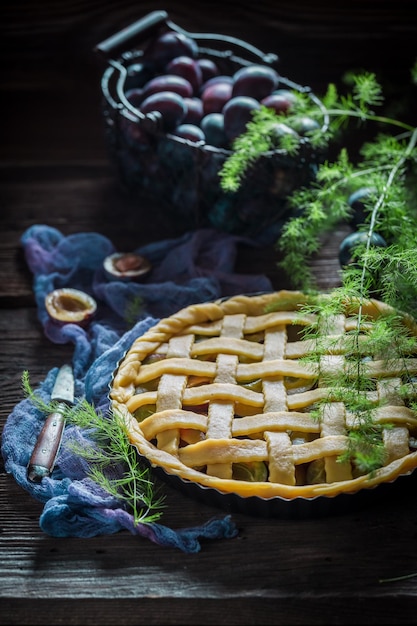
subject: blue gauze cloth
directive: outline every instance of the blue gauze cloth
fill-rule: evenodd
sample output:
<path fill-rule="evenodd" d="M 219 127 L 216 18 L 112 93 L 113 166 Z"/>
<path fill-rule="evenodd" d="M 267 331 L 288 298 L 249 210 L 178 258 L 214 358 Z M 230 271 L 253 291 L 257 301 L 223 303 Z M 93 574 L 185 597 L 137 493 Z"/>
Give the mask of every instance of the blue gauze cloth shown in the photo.
<path fill-rule="evenodd" d="M 269 279 L 261 275 L 241 275 L 234 273 L 237 244 L 254 245 L 247 239 L 207 229 L 190 232 L 179 238 L 156 242 L 133 250 L 151 261 L 153 269 L 142 283 L 108 281 L 103 270 L 103 259 L 116 250 L 106 237 L 96 233 L 83 233 L 64 236 L 56 229 L 43 225 L 34 225 L 23 234 L 22 243 L 28 265 L 34 276 L 33 285 L 39 319 L 46 335 L 53 343 L 62 344 L 72 342 L 74 346 L 73 363 L 76 397 L 85 399 L 104 415 L 109 413 L 109 384 L 117 364 L 134 341 L 162 318 L 171 315 L 184 306 L 238 294 L 273 290 Z M 230 516 L 212 519 L 199 527 L 176 530 L 157 523 L 135 525 L 132 515 L 122 508 L 120 502 L 88 478 L 88 466 L 85 460 L 75 454 L 66 443 L 75 440 L 84 445 L 91 444 L 86 433 L 73 426 L 66 427 L 54 472 L 37 484 L 27 480 L 27 465 L 45 417 L 27 397 L 16 405 L 6 422 L 2 435 L 2 450 L 6 471 L 13 475 L 17 483 L 45 505 L 40 517 L 40 528 L 49 535 L 60 537 L 76 536 L 85 537 L 115 533 L 124 529 L 162 546 L 178 548 L 187 554 L 201 550 L 200 539 L 234 538 L 238 531 Z M 51 321 L 46 311 L 44 301 L 47 293 L 61 287 L 77 288 L 93 296 L 98 303 L 97 314 L 85 329 L 71 323 L 60 326 Z M 45 403 L 49 400 L 58 369 L 53 367 L 35 392 Z M 139 299 L 141 303 L 134 325 L 129 327 L 126 320 L 130 305 Z M 122 470 L 114 468 L 115 475 Z"/>

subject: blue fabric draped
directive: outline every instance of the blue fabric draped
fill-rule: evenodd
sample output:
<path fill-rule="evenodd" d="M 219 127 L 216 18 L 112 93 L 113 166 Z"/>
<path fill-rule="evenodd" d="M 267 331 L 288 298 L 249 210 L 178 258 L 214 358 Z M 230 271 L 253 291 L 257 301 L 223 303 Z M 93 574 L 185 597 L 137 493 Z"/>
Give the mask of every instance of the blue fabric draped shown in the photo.
<path fill-rule="evenodd" d="M 146 331 L 162 317 L 168 316 L 188 305 L 238 294 L 273 290 L 267 276 L 237 274 L 234 270 L 238 245 L 257 245 L 247 239 L 207 229 L 190 232 L 177 239 L 170 239 L 149 244 L 133 251 L 149 259 L 153 269 L 142 282 L 108 281 L 103 268 L 104 258 L 116 251 L 111 241 L 98 233 L 83 233 L 65 236 L 55 229 L 44 225 L 34 225 L 23 234 L 22 243 L 27 263 L 33 274 L 33 286 L 39 320 L 48 339 L 57 344 L 72 343 L 76 397 L 85 399 L 104 415 L 109 411 L 109 384 L 119 361 L 135 339 Z M 54 471 L 39 483 L 29 481 L 26 474 L 28 462 L 45 417 L 34 405 L 30 398 L 25 398 L 14 407 L 6 422 L 2 435 L 2 452 L 6 469 L 23 488 L 45 505 L 40 517 L 40 528 L 49 535 L 60 537 L 91 537 L 126 530 L 162 546 L 177 548 L 189 554 L 201 550 L 200 538 L 217 539 L 235 537 L 238 531 L 230 515 L 212 519 L 197 527 L 175 530 L 158 523 L 135 524 L 133 517 L 116 498 L 102 489 L 88 477 L 88 464 L 65 443 L 76 439 L 79 444 L 89 445 L 88 435 L 73 426 L 67 426 Z M 74 324 L 58 325 L 51 320 L 45 308 L 45 297 L 49 292 L 64 287 L 79 289 L 94 297 L 98 305 L 96 317 L 85 328 Z M 58 367 L 51 369 L 35 393 L 47 403 L 58 371 Z M 133 324 L 131 318 L 132 305 L 138 303 Z"/>

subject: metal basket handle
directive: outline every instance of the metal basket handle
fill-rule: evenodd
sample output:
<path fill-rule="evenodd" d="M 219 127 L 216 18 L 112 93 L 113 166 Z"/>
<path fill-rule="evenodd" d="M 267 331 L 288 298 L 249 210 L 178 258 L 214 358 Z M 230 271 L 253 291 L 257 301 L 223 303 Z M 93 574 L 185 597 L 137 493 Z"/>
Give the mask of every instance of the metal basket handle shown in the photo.
<path fill-rule="evenodd" d="M 278 56 L 272 52 L 266 54 L 257 48 L 237 38 L 220 34 L 198 33 L 193 33 L 181 28 L 170 20 L 166 11 L 161 10 L 152 12 L 144 17 L 106 39 L 95 47 L 96 52 L 108 59 L 121 53 L 133 45 L 141 43 L 151 36 L 155 36 L 164 26 L 166 30 L 171 30 L 183 34 L 196 41 L 197 45 L 200 42 L 211 43 L 221 43 L 239 50 L 244 51 L 245 55 L 252 55 L 257 61 L 270 65 L 278 61 Z M 226 58 L 232 54 L 230 50 L 225 50 L 223 54 Z"/>
<path fill-rule="evenodd" d="M 141 42 L 148 37 L 156 34 L 162 25 L 167 25 L 168 15 L 166 11 L 154 11 L 98 44 L 96 46 L 94 50 L 106 58 L 120 53 L 132 44 Z"/>

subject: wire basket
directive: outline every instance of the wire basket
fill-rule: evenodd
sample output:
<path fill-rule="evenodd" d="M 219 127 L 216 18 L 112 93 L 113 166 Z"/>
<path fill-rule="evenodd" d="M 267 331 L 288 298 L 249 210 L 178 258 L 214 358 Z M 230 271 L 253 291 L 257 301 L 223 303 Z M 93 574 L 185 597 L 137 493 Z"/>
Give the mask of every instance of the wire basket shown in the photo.
<path fill-rule="evenodd" d="M 144 114 L 125 97 L 129 79 L 128 68 L 143 61 L 148 46 L 163 33 L 170 31 L 183 34 L 195 43 L 196 57 L 214 60 L 221 74 L 232 76 L 238 69 L 255 64 L 274 67 L 279 58 L 274 54 L 265 54 L 249 44 L 235 38 L 218 34 L 190 33 L 170 21 L 165 11 L 155 11 L 96 46 L 96 50 L 107 62 L 101 79 L 105 133 L 111 158 L 122 186 L 140 210 L 144 198 L 149 197 L 167 219 L 172 220 L 176 227 L 184 231 L 204 227 L 213 227 L 219 230 L 256 239 L 264 243 L 275 242 L 290 212 L 287 200 L 292 191 L 308 184 L 314 179 L 319 158 L 306 137 L 302 137 L 300 149 L 294 158 L 281 149 L 265 152 L 248 171 L 237 192 L 226 192 L 221 188 L 219 172 L 225 161 L 233 153 L 228 149 L 215 147 L 204 142 L 194 142 L 162 130 L 160 116 L 157 111 Z M 321 103 L 308 87 L 301 86 L 279 74 L 279 87 L 306 93 L 322 109 Z M 323 128 L 326 122 L 323 109 Z"/>

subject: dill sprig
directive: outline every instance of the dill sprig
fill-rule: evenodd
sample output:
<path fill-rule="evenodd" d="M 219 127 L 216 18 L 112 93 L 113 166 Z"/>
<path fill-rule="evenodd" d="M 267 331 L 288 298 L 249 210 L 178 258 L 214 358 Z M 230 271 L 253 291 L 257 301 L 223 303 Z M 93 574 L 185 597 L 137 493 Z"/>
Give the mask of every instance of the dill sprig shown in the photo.
<path fill-rule="evenodd" d="M 136 294 L 132 299 L 127 302 L 125 311 L 124 318 L 129 327 L 131 327 L 138 321 L 140 316 L 144 310 L 144 301 L 142 297 Z"/>
<path fill-rule="evenodd" d="M 390 393 L 395 391 L 403 400 L 407 407 L 417 415 L 417 380 L 415 368 L 415 360 L 409 361 L 409 357 L 417 355 L 416 323 L 410 316 L 384 306 L 380 310 L 380 315 L 376 317 L 368 312 L 369 300 L 365 300 L 360 292 L 350 293 L 343 285 L 327 294 L 319 293 L 307 295 L 293 323 L 300 326 L 308 315 L 310 321 L 300 332 L 303 339 L 310 343 L 309 354 L 299 359 L 307 364 L 314 377 L 310 384 L 326 389 L 325 395 L 310 408 L 311 419 L 321 422 L 330 403 L 343 403 L 348 418 L 346 428 L 348 443 L 346 452 L 339 457 L 339 461 L 351 461 L 355 471 L 361 474 L 371 473 L 383 465 L 386 458 L 384 443 L 384 432 L 394 426 L 388 422 L 380 424 L 375 420 L 376 412 L 387 404 Z M 387 387 L 388 397 L 384 393 L 385 380 L 373 375 L 373 368 L 376 364 L 381 371 L 386 368 L 392 371 L 394 388 Z M 273 302 L 267 310 L 275 310 Z M 281 308 L 282 303 L 277 301 L 276 306 Z M 372 309 L 379 304 L 373 301 Z"/>
<path fill-rule="evenodd" d="M 159 494 L 151 476 L 150 469 L 142 464 L 136 450 L 129 441 L 127 428 L 123 417 L 117 413 L 112 413 L 106 417 L 96 410 L 93 405 L 82 399 L 73 407 L 65 407 L 54 401 L 46 402 L 34 392 L 30 384 L 28 371 L 22 373 L 22 386 L 25 394 L 39 411 L 48 414 L 60 408 L 68 424 L 79 427 L 84 432 L 89 443 L 82 445 L 75 440 L 68 443 L 73 452 L 84 459 L 89 467 L 87 475 L 104 490 L 119 500 L 122 506 L 132 514 L 135 524 L 153 523 L 161 518 L 164 497 Z"/>
<path fill-rule="evenodd" d="M 360 74 L 351 73 L 345 77 L 350 89 L 346 94 L 340 94 L 334 84 L 329 85 L 319 107 L 305 94 L 296 94 L 297 102 L 290 117 L 260 111 L 255 114 L 247 132 L 236 141 L 233 154 L 225 164 L 220 177 L 224 191 L 235 191 L 256 159 L 256 151 L 267 144 L 267 135 L 278 120 L 290 125 L 301 113 L 319 122 L 318 129 L 309 133 L 308 139 L 313 147 L 325 147 L 332 141 L 340 141 L 344 131 L 353 124 L 357 129 L 370 125 L 374 131 L 372 140 L 363 141 L 354 163 L 345 146 L 341 146 L 333 162 L 325 159 L 319 164 L 315 180 L 307 186 L 293 191 L 288 200 L 289 207 L 293 212 L 284 225 L 276 245 L 283 259 L 277 264 L 290 276 L 293 287 L 309 295 L 307 302 L 301 309 L 301 314 L 311 313 L 317 320 L 306 329 L 305 334 L 315 348 L 306 360 L 315 366 L 318 380 L 329 388 L 328 396 L 313 411 L 313 417 L 319 419 L 327 403 L 334 401 L 344 402 L 349 413 L 354 416 L 355 427 L 349 431 L 349 449 L 346 454 L 355 460 L 357 467 L 371 471 L 383 463 L 382 432 L 391 425 L 376 426 L 374 416 L 379 404 L 373 399 L 376 381 L 369 375 L 368 360 L 383 360 L 386 364 L 399 365 L 405 381 L 400 390 L 410 409 L 416 411 L 417 379 L 407 372 L 407 357 L 416 354 L 417 344 L 415 320 L 417 308 L 417 206 L 414 188 L 417 168 L 417 127 L 375 112 L 385 103 L 382 88 L 373 73 L 364 72 Z M 348 199 L 351 194 L 364 187 L 370 191 L 365 199 L 363 223 L 356 228 L 365 234 L 364 243 L 356 246 L 352 252 L 353 262 L 340 270 L 340 285 L 324 298 L 319 295 L 311 259 L 322 248 L 324 235 L 352 217 Z M 384 312 L 378 319 L 367 320 L 365 304 L 376 297 L 391 306 L 399 315 Z M 341 336 L 333 336 L 332 325 L 337 315 L 346 313 L 351 317 L 352 329 Z M 344 354 L 343 369 L 330 372 L 325 362 L 329 354 Z M 297 155 L 298 147 L 292 136 L 277 145 L 290 155 Z M 372 239 L 376 232 L 385 239 L 386 247 L 372 246 Z M 417 61 L 411 72 L 411 78 L 417 85 Z M 270 138 L 268 148 L 277 147 L 274 138 Z M 350 312 L 345 309 L 350 301 L 354 308 Z"/>
<path fill-rule="evenodd" d="M 324 233 L 333 231 L 337 224 L 349 218 L 351 210 L 347 201 L 348 196 L 356 190 L 365 186 L 376 190 L 365 203 L 367 211 L 363 225 L 358 228 L 367 233 L 367 246 L 356 254 L 364 259 L 364 274 L 360 280 L 364 281 L 371 265 L 368 261 L 373 252 L 371 234 L 377 232 L 390 244 L 379 256 L 379 269 L 385 268 L 384 259 L 389 260 L 394 252 L 396 256 L 417 246 L 417 219 L 416 208 L 408 199 L 407 174 L 409 168 L 417 163 L 417 129 L 413 129 L 407 140 L 379 135 L 374 143 L 366 143 L 360 151 L 364 159 L 355 167 L 349 160 L 347 150 L 343 147 L 334 163 L 325 162 L 318 170 L 316 181 L 309 187 L 294 191 L 288 203 L 300 213 L 297 217 L 290 218 L 283 228 L 277 247 L 284 254 L 280 266 L 291 276 L 295 287 L 308 290 L 315 285 L 314 275 L 309 263 L 313 255 L 320 250 Z"/>

